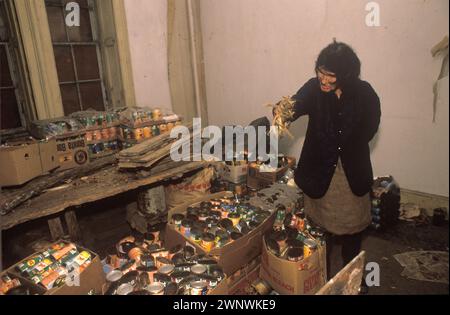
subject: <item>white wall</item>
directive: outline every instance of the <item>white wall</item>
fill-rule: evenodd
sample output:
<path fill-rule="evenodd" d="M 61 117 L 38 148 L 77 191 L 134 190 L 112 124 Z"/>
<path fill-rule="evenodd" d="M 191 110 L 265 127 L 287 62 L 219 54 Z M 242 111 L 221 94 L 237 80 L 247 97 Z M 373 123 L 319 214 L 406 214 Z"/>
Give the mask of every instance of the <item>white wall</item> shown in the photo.
<path fill-rule="evenodd" d="M 432 86 L 439 73 L 440 63 L 431 57 L 430 49 L 448 33 L 448 0 L 377 0 L 381 8 L 381 26 L 372 28 L 365 26 L 365 4 L 370 1 L 338 0 L 201 0 L 209 124 L 246 124 L 258 117 L 271 114 L 262 104 L 279 100 L 281 96 L 293 94 L 309 78 L 313 76 L 314 62 L 319 51 L 332 41 L 333 37 L 352 45 L 362 61 L 362 78 L 370 82 L 380 96 L 382 104 L 382 120 L 379 133 L 372 143 L 372 157 L 375 175 L 392 174 L 403 188 L 447 196 L 449 191 L 448 146 L 448 77 L 443 84 L 443 94 L 438 109 L 436 124 L 432 122 Z M 293 141 L 283 140 L 283 147 L 298 158 L 304 138 L 307 118 L 303 117 L 291 127 L 297 138 Z"/>
<path fill-rule="evenodd" d="M 125 0 L 125 5 L 128 29 L 133 73 L 137 105 L 142 106 L 158 106 L 162 108 L 171 108 L 171 101 L 169 88 L 167 62 L 167 0 Z"/>

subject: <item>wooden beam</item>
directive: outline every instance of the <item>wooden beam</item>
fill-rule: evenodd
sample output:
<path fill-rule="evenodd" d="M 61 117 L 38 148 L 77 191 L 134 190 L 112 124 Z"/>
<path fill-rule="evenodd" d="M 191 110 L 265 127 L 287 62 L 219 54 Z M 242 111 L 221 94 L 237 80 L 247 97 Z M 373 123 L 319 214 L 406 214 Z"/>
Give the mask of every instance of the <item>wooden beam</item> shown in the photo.
<path fill-rule="evenodd" d="M 58 217 L 51 219 L 48 220 L 48 223 L 52 240 L 54 241 L 60 239 L 64 236 L 64 231 L 60 217 L 58 215 Z"/>
<path fill-rule="evenodd" d="M 70 210 L 65 212 L 65 219 L 68 230 L 68 232 L 72 241 L 78 241 L 81 239 L 81 235 L 80 230 L 75 212 L 74 210 Z"/>

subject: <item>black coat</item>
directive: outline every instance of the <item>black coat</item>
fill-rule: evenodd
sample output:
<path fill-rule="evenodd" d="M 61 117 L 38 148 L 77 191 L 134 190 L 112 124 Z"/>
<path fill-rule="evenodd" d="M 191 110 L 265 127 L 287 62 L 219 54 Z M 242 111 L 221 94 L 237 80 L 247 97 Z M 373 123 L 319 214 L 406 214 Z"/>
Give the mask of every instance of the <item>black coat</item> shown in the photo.
<path fill-rule="evenodd" d="M 353 193 L 358 196 L 362 196 L 370 191 L 373 180 L 373 174 L 370 157 L 369 143 L 378 130 L 381 115 L 379 98 L 369 83 L 359 80 L 351 87 L 342 89 L 343 92 L 339 100 L 334 92 L 326 93 L 321 91 L 319 82 L 317 78 L 311 78 L 293 97 L 296 101 L 294 108 L 294 120 L 303 115 L 309 115 L 309 121 L 303 148 L 295 174 L 295 181 L 305 194 L 312 198 L 321 198 L 326 194 L 332 179 L 339 157 L 340 157 L 348 182 Z"/>

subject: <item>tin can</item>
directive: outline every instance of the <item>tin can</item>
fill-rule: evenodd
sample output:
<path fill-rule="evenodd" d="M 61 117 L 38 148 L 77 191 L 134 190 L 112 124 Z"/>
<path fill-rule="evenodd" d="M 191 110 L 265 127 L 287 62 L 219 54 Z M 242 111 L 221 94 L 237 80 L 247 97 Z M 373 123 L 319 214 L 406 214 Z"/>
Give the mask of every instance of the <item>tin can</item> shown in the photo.
<path fill-rule="evenodd" d="M 153 125 L 152 128 L 152 134 L 153 136 L 157 136 L 160 135 L 160 131 L 158 125 Z"/>
<path fill-rule="evenodd" d="M 109 282 L 113 282 L 117 281 L 121 279 L 123 275 L 122 271 L 121 271 L 117 269 L 110 271 L 106 276 L 106 280 Z"/>
<path fill-rule="evenodd" d="M 93 140 L 93 132 L 91 131 L 86 131 L 85 135 L 85 139 L 88 143 L 89 142 Z"/>
<path fill-rule="evenodd" d="M 141 256 L 140 262 L 141 266 L 146 267 L 154 267 L 155 265 L 155 261 L 152 255 L 148 254 L 145 254 Z"/>
<path fill-rule="evenodd" d="M 202 237 L 203 231 L 197 227 L 192 227 L 190 231 L 190 239 L 195 243 L 199 244 L 201 243 L 201 239 Z"/>
<path fill-rule="evenodd" d="M 213 234 L 209 233 L 204 233 L 202 237 L 201 246 L 208 252 L 212 250 L 214 248 L 215 244 L 215 238 Z"/>
<path fill-rule="evenodd" d="M 165 286 L 169 283 L 171 283 L 171 277 L 168 275 L 164 274 L 157 272 L 159 273 L 155 273 L 153 277 L 155 282 L 159 282 L 163 284 Z"/>
<path fill-rule="evenodd" d="M 134 129 L 134 139 L 137 140 L 141 140 L 143 137 L 143 129 L 141 128 L 138 128 Z"/>
<path fill-rule="evenodd" d="M 211 275 L 204 275 L 201 280 L 206 281 L 209 290 L 210 289 L 214 289 L 218 284 L 218 279 L 215 277 Z"/>
<path fill-rule="evenodd" d="M 130 250 L 129 249 L 128 256 L 129 258 L 136 261 L 140 261 L 142 253 L 142 251 L 139 247 L 135 247 Z"/>
<path fill-rule="evenodd" d="M 299 261 L 303 259 L 303 249 L 301 248 L 289 248 L 287 252 L 287 260 L 294 262 L 295 262 Z"/>
<path fill-rule="evenodd" d="M 160 124 L 159 126 L 160 132 L 161 134 L 167 132 L 168 130 L 167 124 Z"/>
<path fill-rule="evenodd" d="M 192 221 L 187 219 L 184 219 L 181 224 L 180 231 L 181 234 L 188 238 L 190 238 L 192 223 Z"/>
<path fill-rule="evenodd" d="M 125 284 L 122 284 L 118 287 L 116 295 L 127 295 L 133 291 L 134 289 L 132 285 L 128 283 L 123 283 Z"/>
<path fill-rule="evenodd" d="M 188 277 L 190 274 L 190 272 L 188 271 L 177 271 L 172 273 L 171 276 L 172 281 L 178 284 L 184 279 Z"/>
<path fill-rule="evenodd" d="M 169 251 L 168 259 L 172 260 L 173 256 L 178 254 L 182 254 L 183 252 L 183 246 L 179 244 L 180 245 L 177 245 L 171 248 Z"/>
<path fill-rule="evenodd" d="M 169 265 L 164 265 L 159 268 L 158 272 L 162 274 L 170 275 L 174 270 L 175 266 L 171 264 L 167 264 Z"/>
<path fill-rule="evenodd" d="M 304 243 L 303 254 L 304 258 L 310 257 L 317 249 L 317 246 L 315 242 L 310 239 L 306 239 L 302 242 Z"/>
<path fill-rule="evenodd" d="M 207 282 L 205 281 L 192 281 L 190 284 L 190 294 L 193 295 L 205 295 L 207 294 L 208 286 Z"/>
<path fill-rule="evenodd" d="M 117 137 L 118 133 L 118 128 L 116 127 L 111 127 L 108 129 L 110 138 L 112 138 Z"/>
<path fill-rule="evenodd" d="M 110 138 L 109 128 L 103 128 L 105 129 L 101 129 L 100 133 L 101 132 L 102 139 L 106 140 Z"/>
<path fill-rule="evenodd" d="M 155 120 L 161 120 L 162 118 L 162 113 L 160 109 L 159 108 L 155 108 L 152 112 L 152 119 Z"/>
<path fill-rule="evenodd" d="M 171 261 L 167 258 L 163 257 L 157 257 L 155 260 L 155 264 L 158 269 L 162 269 L 161 268 L 166 265 L 171 265 Z"/>
<path fill-rule="evenodd" d="M 228 215 L 228 219 L 230 219 L 233 225 L 233 226 L 237 226 L 238 225 L 241 218 L 242 217 L 238 214 L 240 213 L 235 212 L 233 213 L 229 213 Z"/>
<path fill-rule="evenodd" d="M 152 132 L 151 128 L 147 126 L 148 127 L 144 127 L 143 130 L 143 134 L 144 138 L 151 138 L 152 136 Z"/>
<path fill-rule="evenodd" d="M 92 140 L 95 141 L 100 140 L 102 139 L 102 135 L 100 130 L 94 130 L 92 133 Z"/>
<path fill-rule="evenodd" d="M 279 231 L 275 233 L 275 239 L 278 244 L 279 248 L 280 248 L 280 252 L 283 252 L 284 250 L 287 246 L 287 233 L 284 231 Z"/>
<path fill-rule="evenodd" d="M 172 215 L 171 220 L 171 224 L 174 224 L 177 229 L 180 230 L 182 222 L 185 218 L 186 217 L 182 214 L 177 213 L 177 214 Z"/>
<path fill-rule="evenodd" d="M 193 265 L 190 270 L 192 274 L 199 275 L 206 273 L 207 269 L 206 266 L 199 264 L 195 264 L 197 265 Z"/>
<path fill-rule="evenodd" d="M 163 295 L 164 293 L 164 288 L 165 288 L 164 284 L 163 284 L 159 282 L 155 282 L 149 285 L 147 290 L 149 291 L 151 295 Z"/>

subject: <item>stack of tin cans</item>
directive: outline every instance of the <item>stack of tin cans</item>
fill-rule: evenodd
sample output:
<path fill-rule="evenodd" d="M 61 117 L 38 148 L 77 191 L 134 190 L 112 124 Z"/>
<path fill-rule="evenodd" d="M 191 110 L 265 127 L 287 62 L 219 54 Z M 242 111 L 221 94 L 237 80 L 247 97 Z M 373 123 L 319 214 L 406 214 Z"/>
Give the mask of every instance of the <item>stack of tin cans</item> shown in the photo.
<path fill-rule="evenodd" d="M 145 234 L 138 234 L 122 239 L 106 258 L 104 262 L 104 269 L 106 273 L 107 283 L 106 295 L 206 295 L 219 285 L 218 284 L 226 278 L 222 269 L 213 258 L 205 255 L 197 254 L 194 247 L 180 245 L 170 249 L 164 249 L 159 238 L 159 232 L 155 230 Z"/>
<path fill-rule="evenodd" d="M 325 245 L 325 236 L 324 231 L 310 223 L 305 216 L 304 210 L 302 204 L 298 204 L 292 209 L 287 209 L 282 205 L 278 205 L 275 221 L 272 230 L 267 233 L 264 238 L 266 243 L 266 247 L 270 252 L 278 257 L 292 261 L 300 261 L 310 256 L 321 246 Z"/>
<path fill-rule="evenodd" d="M 100 157 L 111 153 L 118 152 L 121 148 L 121 144 L 119 140 L 121 131 L 118 112 L 110 111 L 82 111 L 71 114 L 71 117 L 76 118 L 84 127 L 86 132 L 85 134 L 85 138 L 88 148 L 90 158 Z"/>
<path fill-rule="evenodd" d="M 48 290 L 53 288 L 62 286 L 65 282 L 66 278 L 73 272 L 81 273 L 92 262 L 92 254 L 86 251 L 79 250 L 74 243 L 59 242 L 54 244 L 49 248 L 23 261 L 15 266 L 15 271 L 19 272 L 24 277 Z"/>
<path fill-rule="evenodd" d="M 400 189 L 392 176 L 381 177 L 375 178 L 371 196 L 371 212 L 372 220 L 371 227 L 376 230 L 383 229 L 393 225 L 398 221 L 400 204 Z"/>
<path fill-rule="evenodd" d="M 181 234 L 201 246 L 207 253 L 215 248 L 220 248 L 231 242 L 236 240 L 255 229 L 267 219 L 271 215 L 270 211 L 251 205 L 248 201 L 248 197 L 236 197 L 226 197 L 203 202 L 187 207 L 186 212 L 182 213 L 173 214 L 170 221 Z"/>
<path fill-rule="evenodd" d="M 133 107 L 120 112 L 120 119 L 122 127 L 121 138 L 125 142 L 124 147 L 129 147 L 142 141 L 172 130 L 177 125 L 181 123 L 180 117 L 171 113 L 164 113 L 161 109 L 157 108 Z"/>

